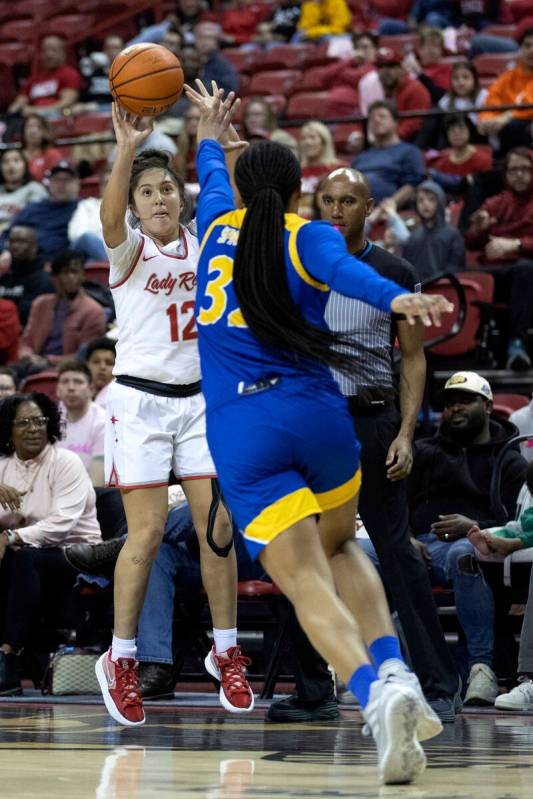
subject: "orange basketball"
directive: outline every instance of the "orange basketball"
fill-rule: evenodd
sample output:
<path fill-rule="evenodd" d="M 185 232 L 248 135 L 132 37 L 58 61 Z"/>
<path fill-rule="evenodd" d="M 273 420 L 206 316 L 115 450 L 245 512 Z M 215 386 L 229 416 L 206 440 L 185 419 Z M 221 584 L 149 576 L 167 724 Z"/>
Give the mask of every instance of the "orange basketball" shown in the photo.
<path fill-rule="evenodd" d="M 183 70 L 179 61 L 175 55 L 163 46 L 151 43 L 143 43 L 133 45 L 125 49 L 114 59 L 109 72 L 109 83 L 113 98 L 126 110 L 138 116 L 156 116 L 162 114 L 175 102 L 182 92 L 184 80 Z"/>

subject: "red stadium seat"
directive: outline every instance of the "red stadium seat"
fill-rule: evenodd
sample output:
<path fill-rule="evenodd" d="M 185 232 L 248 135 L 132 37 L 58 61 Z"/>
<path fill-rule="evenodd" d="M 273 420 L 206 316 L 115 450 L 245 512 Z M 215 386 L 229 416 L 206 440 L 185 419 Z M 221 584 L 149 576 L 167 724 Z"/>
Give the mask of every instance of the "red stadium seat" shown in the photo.
<path fill-rule="evenodd" d="M 517 27 L 513 24 L 495 24 L 484 27 L 482 31 L 483 35 L 487 35 L 498 36 L 513 39 L 514 41 L 517 31 Z"/>
<path fill-rule="evenodd" d="M 0 45 L 0 63 L 9 67 L 19 64 L 25 63 L 28 59 L 28 46 L 20 42 L 2 42 Z"/>
<path fill-rule="evenodd" d="M 518 58 L 518 54 L 508 53 L 487 53 L 475 57 L 473 62 L 480 76 L 490 76 L 497 77 L 505 71 L 512 69 L 516 66 Z"/>
<path fill-rule="evenodd" d="M 362 123 L 336 123 L 331 126 L 331 131 L 336 149 L 338 153 L 345 153 L 346 151 L 347 143 L 350 135 L 355 132 L 359 132 L 363 135 L 363 127 Z M 373 235 L 375 237 L 374 232 Z"/>
<path fill-rule="evenodd" d="M 301 75 L 300 83 L 296 86 L 296 91 L 301 92 L 319 91 L 323 89 L 323 66 L 314 66 L 316 67 L 306 68 Z"/>
<path fill-rule="evenodd" d="M 58 373 L 54 370 L 48 370 L 37 374 L 28 376 L 23 382 L 21 386 L 22 393 L 41 392 L 45 394 L 55 401 L 57 400 L 56 390 L 58 378 Z"/>
<path fill-rule="evenodd" d="M 328 54 L 328 44 L 311 47 L 308 51 L 304 61 L 304 66 L 307 70 L 309 68 L 327 65 L 339 59 L 333 57 Z"/>
<path fill-rule="evenodd" d="M 240 72 L 245 72 L 252 71 L 252 68 L 259 68 L 258 64 L 258 60 L 264 54 L 253 51 L 244 51 L 238 48 L 228 48 L 224 50 L 224 57 Z"/>
<path fill-rule="evenodd" d="M 265 53 L 262 53 L 260 59 L 256 59 L 255 66 L 255 70 L 294 69 L 300 69 L 305 63 L 307 58 L 314 45 L 297 44 L 295 45 L 281 45 Z"/>
<path fill-rule="evenodd" d="M 483 320 L 482 315 L 483 307 L 492 303 L 494 291 L 494 277 L 488 273 L 478 272 L 462 272 L 455 275 L 463 289 L 466 301 L 466 313 L 463 324 L 455 336 L 444 342 L 430 347 L 429 351 L 436 355 L 462 355 L 474 351 L 478 344 L 478 335 Z M 424 337 L 426 342 L 439 338 L 449 333 L 457 322 L 457 315 L 459 310 L 456 306 L 454 313 L 443 315 L 441 328 L 431 326 L 424 329 Z M 444 279 L 433 282 L 424 288 L 424 292 L 442 294 L 447 297 L 457 306 L 457 293 L 448 280 Z"/>
<path fill-rule="evenodd" d="M 281 114 L 285 109 L 287 105 L 287 99 L 282 95 L 265 95 L 263 98 L 273 109 L 276 114 L 277 115 Z M 238 123 L 241 121 L 244 110 L 247 104 L 250 100 L 250 97 L 245 97 L 239 109 L 238 110 L 234 121 Z"/>
<path fill-rule="evenodd" d="M 47 28 L 48 32 L 61 35 L 68 39 L 73 37 L 78 39 L 80 31 L 86 31 L 89 33 L 94 21 L 94 17 L 88 14 L 67 14 L 54 17 L 50 19 Z"/>
<path fill-rule="evenodd" d="M 281 70 L 275 71 L 256 72 L 251 78 L 246 90 L 247 95 L 255 95 L 290 94 L 292 90 L 300 81 L 301 77 L 301 73 L 296 70 Z"/>
<path fill-rule="evenodd" d="M 94 262 L 87 262 L 85 265 L 85 279 L 88 280 L 97 282 L 105 286 L 109 286 L 109 262 Z"/>
<path fill-rule="evenodd" d="M 79 198 L 84 199 L 90 197 L 98 197 L 100 193 L 100 181 L 99 177 L 95 175 L 92 175 L 80 180 L 80 187 Z"/>
<path fill-rule="evenodd" d="M 53 9 L 51 7 L 49 0 L 21 0 L 15 4 L 17 15 L 27 15 L 39 18 L 49 18 L 52 13 L 60 13 L 67 8 L 72 7 L 72 0 L 54 0 Z"/>
<path fill-rule="evenodd" d="M 330 118 L 335 118 L 338 114 L 329 112 L 328 108 L 330 97 L 330 93 L 326 91 L 318 92 L 304 92 L 293 95 L 290 99 L 287 108 L 287 117 L 290 119 L 316 119 L 324 121 Z"/>
<path fill-rule="evenodd" d="M 507 418 L 515 411 L 529 404 L 529 398 L 524 395 L 519 394 L 495 393 L 493 401 L 493 409 L 494 413 Z"/>
<path fill-rule="evenodd" d="M 35 24 L 35 20 L 31 18 L 20 19 L 3 23 L 1 33 L 2 37 L 8 40 L 15 40 L 21 42 L 29 42 L 38 37 L 39 31 Z M 28 54 L 28 60 L 30 60 L 30 54 Z"/>
<path fill-rule="evenodd" d="M 379 41 L 379 46 L 385 48 L 391 48 L 394 52 L 402 57 L 408 53 L 414 50 L 419 36 L 415 33 L 406 33 L 408 34 L 388 35 L 380 36 Z"/>

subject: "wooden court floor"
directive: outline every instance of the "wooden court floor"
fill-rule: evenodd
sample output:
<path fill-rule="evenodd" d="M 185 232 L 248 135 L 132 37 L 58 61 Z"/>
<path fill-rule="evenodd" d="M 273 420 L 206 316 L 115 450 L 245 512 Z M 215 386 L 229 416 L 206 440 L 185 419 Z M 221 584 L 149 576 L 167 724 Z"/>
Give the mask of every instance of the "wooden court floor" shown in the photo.
<path fill-rule="evenodd" d="M 341 722 L 289 725 L 266 723 L 263 708 L 243 717 L 228 715 L 220 708 L 148 707 L 148 723 L 141 729 L 124 730 L 113 723 L 100 705 L 0 703 L 0 798 L 5 799 L 64 799 L 141 799 L 155 797 L 182 799 L 372 799 L 527 799 L 533 798 L 533 715 L 464 715 L 426 746 L 430 767 L 415 786 L 382 787 L 377 784 L 373 744 L 361 735 L 361 719 L 354 710 L 343 710 Z"/>

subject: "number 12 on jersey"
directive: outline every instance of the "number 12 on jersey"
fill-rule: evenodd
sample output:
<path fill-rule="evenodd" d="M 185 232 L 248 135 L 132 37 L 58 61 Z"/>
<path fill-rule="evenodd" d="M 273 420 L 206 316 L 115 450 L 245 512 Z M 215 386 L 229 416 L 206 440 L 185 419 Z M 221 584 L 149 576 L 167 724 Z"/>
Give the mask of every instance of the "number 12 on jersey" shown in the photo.
<path fill-rule="evenodd" d="M 178 311 L 178 305 L 175 303 L 170 304 L 166 309 L 166 313 L 169 318 L 170 326 L 170 340 L 173 342 L 193 340 L 198 338 L 198 333 L 195 326 L 194 307 L 195 304 L 193 300 L 182 302 Z"/>

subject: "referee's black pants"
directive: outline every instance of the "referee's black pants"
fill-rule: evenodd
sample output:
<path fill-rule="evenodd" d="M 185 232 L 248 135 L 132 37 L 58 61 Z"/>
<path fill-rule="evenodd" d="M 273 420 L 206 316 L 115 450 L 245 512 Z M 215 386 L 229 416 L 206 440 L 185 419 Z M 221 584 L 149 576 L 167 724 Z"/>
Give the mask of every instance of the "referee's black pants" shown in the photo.
<path fill-rule="evenodd" d="M 355 401 L 349 401 L 356 431 L 362 446 L 361 460 L 363 475 L 359 506 L 360 515 L 380 560 L 382 578 L 400 619 L 412 666 L 417 675 L 428 698 L 453 697 L 458 687 L 457 673 L 440 624 L 426 566 L 410 542 L 407 497 L 405 481 L 392 482 L 387 479 L 385 462 L 389 447 L 400 429 L 400 414 L 392 402 L 381 407 L 359 408 Z M 300 700 L 310 702 L 327 698 L 331 692 L 331 678 L 325 663 L 313 649 L 303 633 L 295 634 L 294 629 L 292 636 L 295 657 L 299 664 L 295 670 L 296 690 Z"/>

